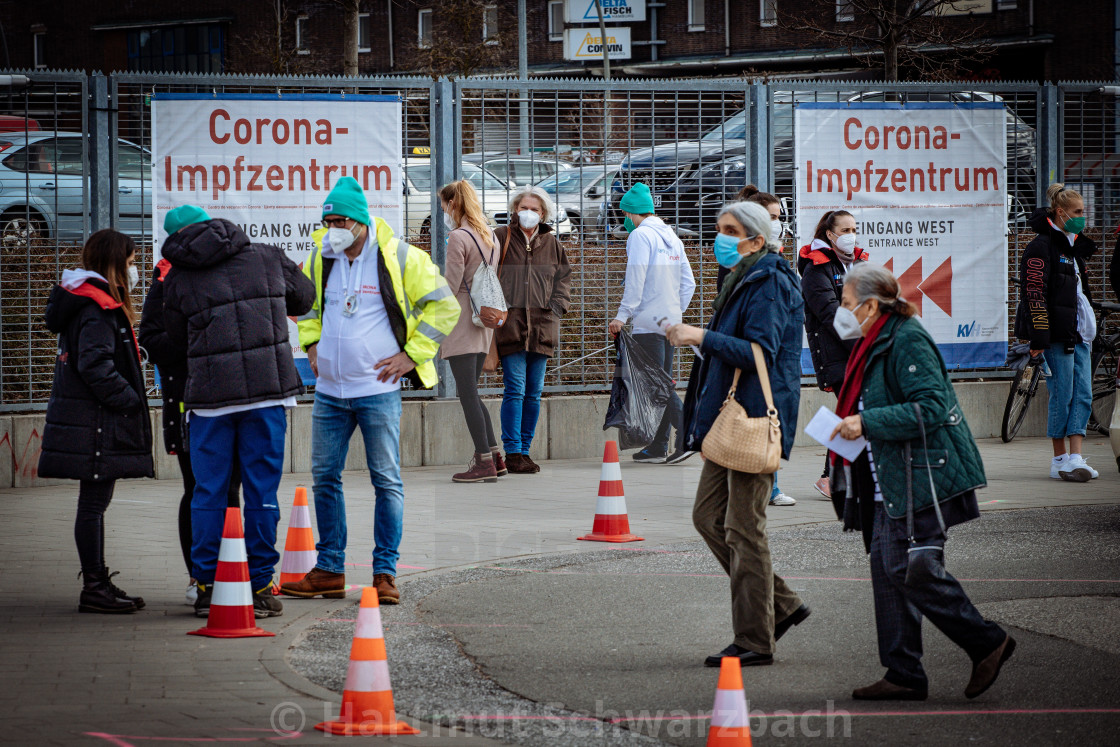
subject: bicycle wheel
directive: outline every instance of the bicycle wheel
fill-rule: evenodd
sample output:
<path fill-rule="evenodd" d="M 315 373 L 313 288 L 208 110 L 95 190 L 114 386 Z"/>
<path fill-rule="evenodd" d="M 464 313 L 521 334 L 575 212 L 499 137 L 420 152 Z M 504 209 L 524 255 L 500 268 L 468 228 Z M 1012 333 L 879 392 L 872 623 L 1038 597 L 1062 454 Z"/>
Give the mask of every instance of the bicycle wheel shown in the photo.
<path fill-rule="evenodd" d="M 1095 365 L 1092 387 L 1092 411 L 1088 428 L 1104 436 L 1110 435 L 1110 425 L 1117 388 L 1117 378 L 1120 374 L 1117 367 L 1117 337 L 1113 335 L 1103 339 L 1102 352 Z"/>
<path fill-rule="evenodd" d="M 1042 376 L 1042 362 L 1040 358 L 1037 362 L 1030 362 L 1015 375 L 1007 400 L 1002 423 L 1001 436 L 1003 442 L 1008 443 L 1013 440 L 1025 419 L 1030 403 L 1036 392 Z"/>

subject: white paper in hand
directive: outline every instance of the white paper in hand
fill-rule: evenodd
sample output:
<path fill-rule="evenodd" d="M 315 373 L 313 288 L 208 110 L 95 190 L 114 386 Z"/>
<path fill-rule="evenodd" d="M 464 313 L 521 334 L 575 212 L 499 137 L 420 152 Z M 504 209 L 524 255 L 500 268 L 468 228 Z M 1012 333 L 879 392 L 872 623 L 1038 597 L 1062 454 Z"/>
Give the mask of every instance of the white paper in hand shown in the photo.
<path fill-rule="evenodd" d="M 863 451 L 867 444 L 866 438 L 861 437 L 853 440 L 849 440 L 837 435 L 834 439 L 830 436 L 842 419 L 826 407 L 822 406 L 805 427 L 806 434 L 850 462 L 854 461 Z"/>

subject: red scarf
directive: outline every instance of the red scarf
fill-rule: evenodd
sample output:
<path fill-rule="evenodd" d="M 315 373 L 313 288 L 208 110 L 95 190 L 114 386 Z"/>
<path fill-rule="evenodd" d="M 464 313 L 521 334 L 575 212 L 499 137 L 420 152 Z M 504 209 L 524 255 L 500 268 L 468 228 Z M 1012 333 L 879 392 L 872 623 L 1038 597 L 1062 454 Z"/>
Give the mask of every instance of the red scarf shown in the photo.
<path fill-rule="evenodd" d="M 890 317 L 890 313 L 885 313 L 874 323 L 866 335 L 860 339 L 850 356 L 846 368 L 844 380 L 838 398 L 836 413 L 839 417 L 844 418 L 858 413 L 859 403 L 862 391 L 865 370 L 870 351 L 882 329 Z M 832 457 L 834 462 L 838 461 L 838 456 L 833 453 Z"/>

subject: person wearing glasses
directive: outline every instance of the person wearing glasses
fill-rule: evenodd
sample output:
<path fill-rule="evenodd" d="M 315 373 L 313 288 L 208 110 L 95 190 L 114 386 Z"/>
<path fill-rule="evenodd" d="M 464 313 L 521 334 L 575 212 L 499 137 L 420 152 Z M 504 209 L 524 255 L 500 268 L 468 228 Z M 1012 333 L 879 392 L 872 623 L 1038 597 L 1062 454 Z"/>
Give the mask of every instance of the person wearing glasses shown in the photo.
<path fill-rule="evenodd" d="M 340 598 L 345 595 L 346 517 L 341 475 L 353 431 L 360 427 L 376 500 L 374 514 L 373 584 L 382 605 L 400 602 L 395 580 L 403 523 L 404 497 L 400 463 L 401 380 L 407 380 L 416 388 L 432 388 L 438 381 L 434 359 L 443 340 L 454 329 L 461 313 L 459 302 L 426 252 L 397 239 L 389 225 L 380 218 L 371 218 L 365 194 L 355 178 L 342 177 L 326 198 L 322 208 L 324 227 L 313 234 L 314 246 L 302 269 L 315 287 L 315 301 L 309 312 L 297 320 L 300 346 L 305 350 L 317 384 L 312 415 L 311 455 L 314 498 L 319 535 L 317 565 L 298 582 L 282 584 L 281 592 L 288 596 Z"/>

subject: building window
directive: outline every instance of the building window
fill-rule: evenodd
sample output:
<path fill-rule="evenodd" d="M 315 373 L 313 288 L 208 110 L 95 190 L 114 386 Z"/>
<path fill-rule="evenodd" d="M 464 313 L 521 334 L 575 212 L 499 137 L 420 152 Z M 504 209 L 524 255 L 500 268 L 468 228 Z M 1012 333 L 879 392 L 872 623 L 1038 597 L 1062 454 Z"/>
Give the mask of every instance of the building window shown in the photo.
<path fill-rule="evenodd" d="M 33 63 L 35 69 L 45 69 L 47 66 L 45 59 L 45 42 L 46 32 L 38 32 L 33 34 Z"/>
<path fill-rule="evenodd" d="M 563 41 L 563 37 L 565 21 L 564 4 L 563 0 L 548 2 L 549 34 L 549 40 L 555 42 Z"/>
<path fill-rule="evenodd" d="M 703 31 L 705 27 L 705 0 L 688 0 L 688 31 Z"/>
<path fill-rule="evenodd" d="M 197 24 L 128 31 L 127 39 L 128 70 L 133 71 L 222 73 L 224 63 L 224 30 L 221 24 Z"/>
<path fill-rule="evenodd" d="M 498 10 L 496 5 L 486 5 L 483 11 L 483 29 L 482 34 L 484 42 L 489 45 L 495 45 L 499 43 L 498 36 Z"/>
<path fill-rule="evenodd" d="M 432 44 L 432 9 L 421 9 L 418 14 L 418 48 L 430 48 Z"/>
<path fill-rule="evenodd" d="M 357 18 L 357 48 L 358 52 L 370 52 L 370 13 L 358 13 Z"/>
<path fill-rule="evenodd" d="M 296 17 L 295 28 L 295 46 L 298 54 L 303 55 L 310 54 L 307 44 L 306 32 L 307 26 L 308 16 L 303 15 Z"/>
<path fill-rule="evenodd" d="M 997 10 L 1001 11 L 1008 10 L 1017 10 L 1017 0 L 997 0 Z"/>
<path fill-rule="evenodd" d="M 772 27 L 777 25 L 777 0 L 760 0 L 760 25 L 763 27 Z"/>
<path fill-rule="evenodd" d="M 854 21 L 854 9 L 852 4 L 852 0 L 836 0 L 835 5 L 837 22 L 849 22 Z"/>

